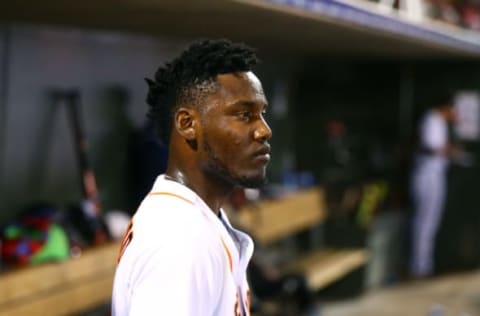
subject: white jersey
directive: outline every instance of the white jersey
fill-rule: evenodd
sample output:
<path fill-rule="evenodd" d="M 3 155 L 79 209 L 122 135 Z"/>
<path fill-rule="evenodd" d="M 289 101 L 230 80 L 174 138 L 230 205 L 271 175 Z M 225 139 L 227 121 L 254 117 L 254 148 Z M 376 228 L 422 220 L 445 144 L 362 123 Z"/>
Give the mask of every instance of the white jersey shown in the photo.
<path fill-rule="evenodd" d="M 416 156 L 416 163 L 413 170 L 411 188 L 412 200 L 414 208 L 414 214 L 412 224 L 412 252 L 410 266 L 412 275 L 418 277 L 429 275 L 434 271 L 434 250 L 436 234 L 443 214 L 446 189 L 446 172 L 448 165 L 448 159 L 446 155 L 437 153 L 449 144 L 448 125 L 444 118 L 437 112 L 432 110 L 424 116 L 420 126 L 420 144 L 423 149 L 427 149 L 435 153 L 428 153 L 422 152 Z"/>
<path fill-rule="evenodd" d="M 194 191 L 176 182 L 167 180 L 162 174 L 157 179 L 150 194 L 144 199 L 132 220 L 123 242 L 115 275 L 112 299 L 112 312 L 114 316 L 134 315 L 217 316 L 249 315 L 250 295 L 246 277 L 246 269 L 253 252 L 253 242 L 249 236 L 232 228 L 223 210 L 219 218 Z"/>
<path fill-rule="evenodd" d="M 438 112 L 432 110 L 427 112 L 422 121 L 420 127 L 420 144 L 423 148 L 435 151 L 440 150 L 448 145 L 448 128 L 447 123 Z M 423 167 L 443 169 L 448 165 L 448 159 L 446 156 L 438 154 L 427 154 L 423 153 L 417 156 L 417 164 L 421 164 Z"/>

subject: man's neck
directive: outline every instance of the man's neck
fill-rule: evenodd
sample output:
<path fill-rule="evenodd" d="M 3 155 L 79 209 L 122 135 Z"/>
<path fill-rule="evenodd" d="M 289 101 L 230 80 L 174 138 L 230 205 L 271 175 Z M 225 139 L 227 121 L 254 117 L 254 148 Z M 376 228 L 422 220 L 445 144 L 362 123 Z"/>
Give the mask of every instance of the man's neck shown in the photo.
<path fill-rule="evenodd" d="M 230 185 L 223 183 L 218 183 L 218 181 L 213 181 L 204 177 L 191 175 L 189 176 L 177 169 L 175 170 L 167 169 L 165 176 L 166 179 L 177 182 L 187 187 L 196 193 L 209 207 L 216 215 L 218 215 L 225 199 L 230 195 L 234 188 Z"/>

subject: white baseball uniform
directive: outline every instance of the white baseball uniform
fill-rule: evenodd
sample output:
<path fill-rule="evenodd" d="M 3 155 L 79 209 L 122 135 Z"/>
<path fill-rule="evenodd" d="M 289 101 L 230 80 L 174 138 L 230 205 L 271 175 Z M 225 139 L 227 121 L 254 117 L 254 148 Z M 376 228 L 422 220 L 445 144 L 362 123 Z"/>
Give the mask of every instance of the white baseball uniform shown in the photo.
<path fill-rule="evenodd" d="M 448 158 L 444 155 L 433 153 L 426 153 L 422 152 L 416 156 L 415 165 L 412 176 L 412 193 L 415 215 L 414 213 L 412 232 L 412 247 L 411 270 L 412 275 L 420 277 L 432 274 L 434 266 L 433 261 L 434 243 L 443 212 L 445 199 Z M 420 130 L 420 143 L 422 147 L 433 152 L 438 151 L 447 146 L 448 142 L 448 125 L 444 118 L 438 113 L 434 111 L 429 111 L 424 117 L 421 123 Z"/>
<path fill-rule="evenodd" d="M 112 312 L 114 316 L 132 315 L 219 316 L 249 315 L 249 290 L 246 278 L 246 269 L 253 252 L 253 243 L 251 238 L 244 233 L 232 228 L 224 212 L 217 216 L 196 193 L 183 185 L 167 179 L 162 175 L 157 178 L 152 190 L 145 198 L 134 216 L 123 241 L 114 281 L 112 300 Z"/>

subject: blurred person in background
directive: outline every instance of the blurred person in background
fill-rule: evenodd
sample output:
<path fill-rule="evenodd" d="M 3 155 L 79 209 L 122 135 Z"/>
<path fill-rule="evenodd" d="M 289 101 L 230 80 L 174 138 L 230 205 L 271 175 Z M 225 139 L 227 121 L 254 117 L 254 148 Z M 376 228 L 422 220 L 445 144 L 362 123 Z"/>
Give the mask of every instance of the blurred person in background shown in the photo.
<path fill-rule="evenodd" d="M 270 159 L 270 146 L 267 141 L 273 136 L 264 118 L 267 102 L 261 83 L 251 70 L 258 62 L 255 51 L 248 46 L 224 40 L 202 40 L 194 43 L 176 59 L 157 70 L 154 80 L 147 79 L 149 90 L 147 101 L 150 107 L 150 116 L 168 147 L 167 171 L 157 177 L 150 192 L 144 199 L 133 217 L 122 243 L 113 286 L 112 307 L 113 315 L 240 316 L 250 315 L 250 293 L 245 272 L 253 252 L 253 243 L 250 237 L 231 226 L 222 206 L 235 187 L 259 187 L 266 182 L 266 167 Z"/>
<path fill-rule="evenodd" d="M 411 182 L 411 193 L 414 211 L 412 224 L 410 273 L 412 277 L 419 278 L 432 275 L 434 268 L 433 258 L 435 239 L 444 209 L 447 189 L 447 171 L 450 160 L 461 155 L 461 150 L 453 144 L 449 135 L 449 125 L 455 122 L 457 118 L 454 108 L 452 95 L 448 94 L 438 98 L 433 107 L 424 114 L 418 128 L 418 142 L 417 151 L 414 158 Z"/>

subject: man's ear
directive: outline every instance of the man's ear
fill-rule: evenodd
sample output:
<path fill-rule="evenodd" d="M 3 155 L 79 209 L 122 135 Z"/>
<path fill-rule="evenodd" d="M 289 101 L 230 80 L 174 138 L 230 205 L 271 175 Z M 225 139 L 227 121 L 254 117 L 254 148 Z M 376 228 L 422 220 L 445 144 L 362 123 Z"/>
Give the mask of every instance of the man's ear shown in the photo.
<path fill-rule="evenodd" d="M 198 116 L 196 111 L 192 108 L 180 107 L 175 113 L 174 120 L 175 128 L 179 134 L 183 137 L 188 141 L 192 141 L 196 139 L 197 135 L 197 127 L 198 123 L 197 122 Z"/>

